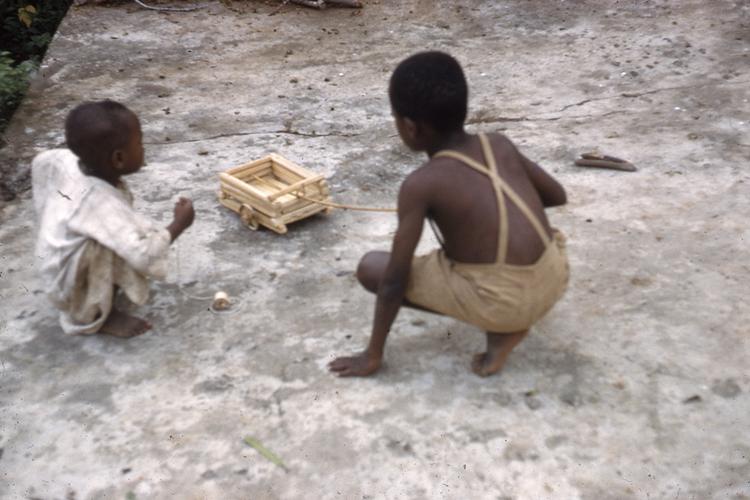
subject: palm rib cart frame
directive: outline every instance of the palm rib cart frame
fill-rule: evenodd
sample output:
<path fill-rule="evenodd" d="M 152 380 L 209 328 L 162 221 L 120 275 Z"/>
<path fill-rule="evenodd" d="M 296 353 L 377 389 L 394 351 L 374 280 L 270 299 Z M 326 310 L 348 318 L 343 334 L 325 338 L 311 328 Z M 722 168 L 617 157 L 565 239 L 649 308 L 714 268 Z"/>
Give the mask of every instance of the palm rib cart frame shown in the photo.
<path fill-rule="evenodd" d="M 219 174 L 220 181 L 219 202 L 224 206 L 238 213 L 249 229 L 256 230 L 262 225 L 280 234 L 286 234 L 288 224 L 308 217 L 320 212 L 330 214 L 331 208 L 315 201 L 330 202 L 330 191 L 324 176 L 310 171 L 275 153 L 265 157 L 230 169 Z"/>

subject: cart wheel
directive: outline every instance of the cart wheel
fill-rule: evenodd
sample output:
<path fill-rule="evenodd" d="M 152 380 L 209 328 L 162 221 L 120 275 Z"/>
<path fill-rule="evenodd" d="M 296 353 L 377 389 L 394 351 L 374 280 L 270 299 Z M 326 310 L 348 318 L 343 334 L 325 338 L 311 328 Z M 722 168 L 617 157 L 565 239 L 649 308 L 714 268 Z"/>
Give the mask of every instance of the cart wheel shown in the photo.
<path fill-rule="evenodd" d="M 245 204 L 243 204 L 240 209 L 240 216 L 242 221 L 252 230 L 257 230 L 259 226 L 257 219 L 255 216 L 255 212 L 253 208 Z"/>
<path fill-rule="evenodd" d="M 277 219 L 271 219 L 271 221 L 272 229 L 279 234 L 286 234 L 287 232 L 287 225 L 282 222 L 281 222 Z"/>

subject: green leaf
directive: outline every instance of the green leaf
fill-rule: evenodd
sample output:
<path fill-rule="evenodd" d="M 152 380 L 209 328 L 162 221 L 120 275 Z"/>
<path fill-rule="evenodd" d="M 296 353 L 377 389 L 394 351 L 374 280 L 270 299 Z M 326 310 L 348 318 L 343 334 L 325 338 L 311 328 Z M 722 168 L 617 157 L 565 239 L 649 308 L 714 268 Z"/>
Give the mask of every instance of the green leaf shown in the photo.
<path fill-rule="evenodd" d="M 244 437 L 244 442 L 255 449 L 259 453 L 265 458 L 276 465 L 288 472 L 288 469 L 281 459 L 276 455 L 265 447 L 260 441 L 251 436 Z"/>
<path fill-rule="evenodd" d="M 38 10 L 32 5 L 27 5 L 18 9 L 18 17 L 20 21 L 28 28 L 30 28 L 34 18 Z"/>

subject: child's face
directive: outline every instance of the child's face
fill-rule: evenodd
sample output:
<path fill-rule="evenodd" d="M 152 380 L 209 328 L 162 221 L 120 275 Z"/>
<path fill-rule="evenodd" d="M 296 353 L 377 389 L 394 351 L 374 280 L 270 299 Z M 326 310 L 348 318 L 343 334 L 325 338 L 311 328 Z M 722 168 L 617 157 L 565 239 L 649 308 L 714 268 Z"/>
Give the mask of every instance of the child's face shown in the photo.
<path fill-rule="evenodd" d="M 130 132 L 128 141 L 124 148 L 120 150 L 117 159 L 118 165 L 116 166 L 121 175 L 125 175 L 137 172 L 143 166 L 144 158 L 144 150 L 142 142 L 142 131 L 137 117 L 133 116 L 132 121 L 129 128 Z"/>

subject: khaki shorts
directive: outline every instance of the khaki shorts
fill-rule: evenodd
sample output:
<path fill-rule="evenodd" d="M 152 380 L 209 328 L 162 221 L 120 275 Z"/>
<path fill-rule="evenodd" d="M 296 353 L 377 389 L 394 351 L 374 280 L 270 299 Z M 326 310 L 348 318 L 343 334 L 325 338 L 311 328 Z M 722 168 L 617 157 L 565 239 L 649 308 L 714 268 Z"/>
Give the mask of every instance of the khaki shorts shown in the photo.
<path fill-rule="evenodd" d="M 474 325 L 491 332 L 508 333 L 526 330 L 543 317 L 563 295 L 569 279 L 569 269 L 564 236 L 556 230 L 552 241 L 536 263 L 528 266 L 519 266 L 502 263 L 484 264 L 471 264 L 454 262 L 447 258 L 442 250 L 436 250 L 428 254 L 413 259 L 406 296 L 409 301 L 415 304 Z"/>

